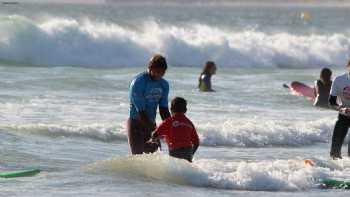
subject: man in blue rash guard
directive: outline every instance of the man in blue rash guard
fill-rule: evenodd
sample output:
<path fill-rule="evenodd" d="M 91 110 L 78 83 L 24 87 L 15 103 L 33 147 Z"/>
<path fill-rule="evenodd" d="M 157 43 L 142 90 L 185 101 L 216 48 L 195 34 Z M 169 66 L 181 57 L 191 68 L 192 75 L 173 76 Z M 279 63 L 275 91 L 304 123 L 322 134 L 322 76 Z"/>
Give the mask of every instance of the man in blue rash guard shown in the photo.
<path fill-rule="evenodd" d="M 131 82 L 129 91 L 130 107 L 130 116 L 128 122 L 128 139 L 132 154 L 138 154 L 154 152 L 158 148 L 156 144 L 151 144 L 145 143 L 150 139 L 152 131 L 156 128 L 156 123 L 155 123 L 158 105 L 161 118 L 164 120 L 171 116 L 168 107 L 169 84 L 163 77 L 167 68 L 167 63 L 165 58 L 160 55 L 155 55 L 149 60 L 148 71 L 139 74 Z"/>

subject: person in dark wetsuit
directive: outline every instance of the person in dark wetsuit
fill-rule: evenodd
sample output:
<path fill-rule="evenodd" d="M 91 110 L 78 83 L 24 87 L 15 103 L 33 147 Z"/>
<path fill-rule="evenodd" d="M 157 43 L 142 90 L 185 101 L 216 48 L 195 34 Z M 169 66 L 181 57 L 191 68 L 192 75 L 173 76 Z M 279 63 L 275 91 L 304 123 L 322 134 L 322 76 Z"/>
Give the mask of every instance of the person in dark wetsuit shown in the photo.
<path fill-rule="evenodd" d="M 330 155 L 333 159 L 337 159 L 342 158 L 341 153 L 341 148 L 350 126 L 350 59 L 347 65 L 348 72 L 335 78 L 332 85 L 329 100 L 329 104 L 332 109 L 339 111 L 338 118 L 335 124 L 332 139 L 332 143 L 331 148 Z M 350 156 L 350 146 L 348 146 L 348 156 Z M 340 103 L 337 103 L 337 97 L 340 101 Z"/>
<path fill-rule="evenodd" d="M 147 144 L 146 142 L 150 139 L 152 131 L 155 129 L 156 125 L 155 121 L 158 107 L 159 106 L 160 115 L 163 120 L 171 116 L 168 107 L 169 84 L 163 77 L 167 68 L 167 63 L 165 58 L 160 55 L 156 55 L 151 58 L 148 67 L 148 71 L 141 73 L 133 79 L 130 85 L 129 95 L 130 103 L 130 116 L 128 122 L 128 139 L 132 154 L 138 154 L 154 152 L 158 147 L 153 144 Z"/>
<path fill-rule="evenodd" d="M 330 91 L 332 84 L 331 75 L 332 77 L 332 71 L 328 68 L 323 68 L 320 73 L 320 79 L 317 80 L 316 79 L 314 88 L 315 92 L 315 97 L 314 106 L 326 108 L 329 108 L 328 102 L 329 94 L 330 96 Z"/>
<path fill-rule="evenodd" d="M 199 83 L 198 87 L 200 91 L 206 92 L 215 91 L 212 89 L 211 80 L 212 75 L 216 74 L 216 69 L 217 69 L 216 65 L 213 61 L 209 61 L 204 65 L 202 73 L 200 75 L 199 79 Z"/>
<path fill-rule="evenodd" d="M 185 115 L 187 108 L 187 104 L 186 100 L 180 97 L 175 97 L 171 103 L 171 111 L 172 115 L 161 123 L 157 129 L 153 133 L 151 138 L 150 143 L 154 142 L 160 138 L 165 138 L 169 148 L 169 155 L 173 157 L 184 159 L 192 163 L 193 156 L 197 150 L 199 145 L 199 138 L 197 134 L 196 130 L 193 124 Z"/>

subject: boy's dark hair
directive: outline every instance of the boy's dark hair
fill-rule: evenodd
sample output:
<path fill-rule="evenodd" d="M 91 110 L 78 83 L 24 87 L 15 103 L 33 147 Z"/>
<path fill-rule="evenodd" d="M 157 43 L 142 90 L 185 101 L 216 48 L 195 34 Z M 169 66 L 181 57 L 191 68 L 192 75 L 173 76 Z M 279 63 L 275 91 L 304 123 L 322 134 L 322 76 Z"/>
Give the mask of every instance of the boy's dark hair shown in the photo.
<path fill-rule="evenodd" d="M 180 97 L 175 97 L 171 102 L 171 111 L 175 113 L 186 113 L 187 109 L 187 102 L 184 98 Z"/>
<path fill-rule="evenodd" d="M 163 68 L 165 71 L 167 68 L 167 63 L 165 58 L 161 55 L 158 54 L 153 56 L 152 57 L 149 62 L 149 68 Z"/>

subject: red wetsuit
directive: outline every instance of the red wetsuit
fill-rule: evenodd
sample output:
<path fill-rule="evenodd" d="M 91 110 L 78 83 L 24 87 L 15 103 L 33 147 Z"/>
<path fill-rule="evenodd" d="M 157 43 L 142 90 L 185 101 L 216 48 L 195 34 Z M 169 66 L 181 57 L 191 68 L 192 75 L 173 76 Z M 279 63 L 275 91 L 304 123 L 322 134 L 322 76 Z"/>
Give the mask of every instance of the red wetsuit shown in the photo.
<path fill-rule="evenodd" d="M 190 154 L 191 158 L 184 158 L 190 161 L 192 160 L 193 151 L 196 151 L 192 148 L 197 148 L 199 144 L 199 138 L 197 134 L 196 130 L 192 122 L 182 113 L 176 113 L 162 122 L 159 126 L 155 131 L 160 137 L 165 138 L 166 143 L 168 144 L 170 155 L 183 158 L 183 156 L 176 156 L 178 151 L 183 152 L 184 149 Z"/>

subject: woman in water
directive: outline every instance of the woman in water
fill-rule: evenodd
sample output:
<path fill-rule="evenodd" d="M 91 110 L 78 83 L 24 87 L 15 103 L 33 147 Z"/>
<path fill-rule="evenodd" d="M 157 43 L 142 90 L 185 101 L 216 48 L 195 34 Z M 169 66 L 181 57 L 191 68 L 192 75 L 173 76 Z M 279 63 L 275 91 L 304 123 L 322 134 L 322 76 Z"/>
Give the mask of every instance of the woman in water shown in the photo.
<path fill-rule="evenodd" d="M 211 84 L 211 76 L 215 74 L 216 72 L 217 67 L 213 61 L 209 61 L 204 65 L 203 70 L 199 78 L 199 84 L 198 86 L 200 91 L 206 92 L 213 91 Z"/>
<path fill-rule="evenodd" d="M 323 68 L 320 73 L 320 79 L 316 80 L 315 83 L 315 89 L 314 87 L 315 93 L 315 97 L 314 106 L 328 108 L 328 100 L 332 83 L 331 77 L 332 75 L 332 71 L 328 68 Z"/>

